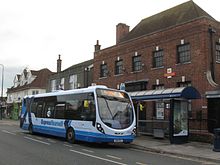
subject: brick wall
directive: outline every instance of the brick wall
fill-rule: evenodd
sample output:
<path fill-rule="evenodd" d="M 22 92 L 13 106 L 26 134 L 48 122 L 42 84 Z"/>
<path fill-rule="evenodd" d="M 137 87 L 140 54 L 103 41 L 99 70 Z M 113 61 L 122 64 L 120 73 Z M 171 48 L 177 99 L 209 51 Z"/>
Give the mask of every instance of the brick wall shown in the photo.
<path fill-rule="evenodd" d="M 177 82 L 182 82 L 182 76 L 185 76 L 185 81 L 191 81 L 192 85 L 199 91 L 202 97 L 201 99 L 193 101 L 193 117 L 195 117 L 196 111 L 202 110 L 204 119 L 207 115 L 205 92 L 215 89 L 208 83 L 206 76 L 206 72 L 209 67 L 210 59 L 210 40 L 208 30 L 209 25 L 213 26 L 217 32 L 214 37 L 214 41 L 219 41 L 220 35 L 220 24 L 216 22 L 203 18 L 180 25 L 159 31 L 139 38 L 115 45 L 111 47 L 95 52 L 94 57 L 94 75 L 93 79 L 96 84 L 101 84 L 113 88 L 117 88 L 117 85 L 129 81 L 136 81 L 146 79 L 148 79 L 147 90 L 152 89 L 152 86 L 156 84 L 156 79 L 159 79 L 160 84 L 164 84 L 165 88 L 177 87 Z M 191 58 L 191 62 L 184 64 L 176 64 L 177 45 L 181 45 L 181 39 L 186 43 L 190 43 Z M 158 68 L 152 68 L 152 57 L 153 53 L 156 49 L 157 46 L 164 51 L 164 67 Z M 143 66 L 142 70 L 138 72 L 132 72 L 132 58 L 136 52 L 141 55 Z M 114 75 L 115 63 L 118 57 L 123 60 L 124 72 L 120 75 Z M 109 75 L 105 78 L 100 78 L 100 66 L 103 61 L 108 65 Z M 220 85 L 220 64 L 215 64 L 216 82 Z M 176 76 L 174 76 L 170 79 L 165 78 L 163 74 L 167 72 L 167 68 L 172 68 L 172 72 L 176 72 Z"/>

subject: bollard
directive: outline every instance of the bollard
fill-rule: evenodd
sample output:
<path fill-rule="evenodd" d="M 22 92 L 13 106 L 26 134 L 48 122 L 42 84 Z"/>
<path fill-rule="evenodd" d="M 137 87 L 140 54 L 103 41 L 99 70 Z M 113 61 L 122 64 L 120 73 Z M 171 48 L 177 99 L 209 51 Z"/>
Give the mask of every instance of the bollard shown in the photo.
<path fill-rule="evenodd" d="M 218 152 L 220 152 L 220 128 L 216 128 L 215 130 L 214 128 L 214 147 L 213 151 Z"/>

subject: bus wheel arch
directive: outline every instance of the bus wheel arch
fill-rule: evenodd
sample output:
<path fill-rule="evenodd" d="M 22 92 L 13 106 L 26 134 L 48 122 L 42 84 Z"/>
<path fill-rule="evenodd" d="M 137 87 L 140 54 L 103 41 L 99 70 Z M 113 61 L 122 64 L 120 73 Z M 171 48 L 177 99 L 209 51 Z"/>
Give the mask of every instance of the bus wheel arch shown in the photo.
<path fill-rule="evenodd" d="M 75 132 L 73 128 L 71 127 L 70 126 L 67 130 L 66 134 L 66 138 L 68 142 L 73 144 L 74 142 L 75 144 Z"/>

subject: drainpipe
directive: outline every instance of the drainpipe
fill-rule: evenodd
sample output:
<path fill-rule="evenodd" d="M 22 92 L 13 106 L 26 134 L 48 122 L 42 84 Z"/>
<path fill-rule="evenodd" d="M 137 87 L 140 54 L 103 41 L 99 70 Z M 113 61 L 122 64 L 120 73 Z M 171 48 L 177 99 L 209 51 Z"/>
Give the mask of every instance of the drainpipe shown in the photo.
<path fill-rule="evenodd" d="M 217 87 L 218 85 L 215 81 L 215 71 L 214 62 L 214 58 L 213 43 L 213 34 L 217 33 L 216 32 L 210 25 L 208 29 L 208 30 L 210 37 L 210 64 L 209 69 L 206 74 L 207 75 L 207 79 L 210 85 L 214 86 L 212 87 Z"/>

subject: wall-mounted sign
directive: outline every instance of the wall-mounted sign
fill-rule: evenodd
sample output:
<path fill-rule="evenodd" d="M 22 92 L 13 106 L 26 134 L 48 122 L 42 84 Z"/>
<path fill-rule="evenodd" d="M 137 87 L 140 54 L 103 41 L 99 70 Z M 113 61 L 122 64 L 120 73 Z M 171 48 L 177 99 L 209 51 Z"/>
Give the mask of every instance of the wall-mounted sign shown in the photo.
<path fill-rule="evenodd" d="M 167 71 L 168 72 L 164 74 L 164 77 L 169 78 L 171 78 L 176 75 L 176 72 L 172 72 L 172 68 L 168 68 Z"/>

